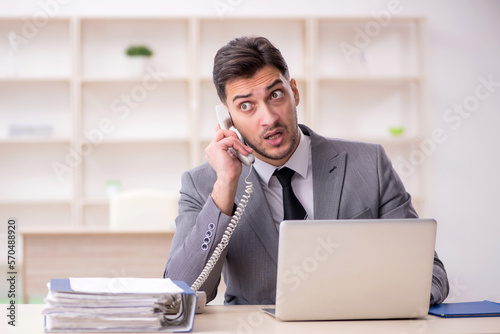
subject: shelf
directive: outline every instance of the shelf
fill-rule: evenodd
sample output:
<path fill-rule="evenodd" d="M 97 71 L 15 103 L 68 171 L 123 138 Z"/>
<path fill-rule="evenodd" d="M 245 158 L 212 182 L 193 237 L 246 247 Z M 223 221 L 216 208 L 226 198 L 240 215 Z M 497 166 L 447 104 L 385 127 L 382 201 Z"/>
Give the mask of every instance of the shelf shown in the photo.
<path fill-rule="evenodd" d="M 35 199 L 26 199 L 22 198 L 18 199 L 0 199 L 0 206 L 60 206 L 71 205 L 72 203 L 71 199 L 49 199 L 42 197 L 38 199 L 34 198 Z"/>
<path fill-rule="evenodd" d="M 39 137 L 41 138 L 30 137 L 18 138 L 12 137 L 10 138 L 0 138 L 0 145 L 22 144 L 31 145 L 44 145 L 51 144 L 55 145 L 66 144 L 70 144 L 72 139 L 66 138 L 53 138 Z"/>
<path fill-rule="evenodd" d="M 390 128 L 403 126 L 405 130 L 405 136 L 415 137 L 419 131 L 417 118 L 418 116 L 417 103 L 411 103 L 417 99 L 418 91 L 414 85 L 403 85 L 393 82 L 380 85 L 375 85 L 368 83 L 349 82 L 345 83 L 335 82 L 324 82 L 318 86 L 319 111 L 315 126 L 318 132 L 329 136 L 353 138 L 362 137 L 376 138 L 388 136 Z"/>
<path fill-rule="evenodd" d="M 188 82 L 190 79 L 190 77 L 183 75 L 169 75 L 159 74 L 146 70 L 143 75 L 139 76 L 122 76 L 106 77 L 102 76 L 86 77 L 82 78 L 81 80 L 83 84 L 90 84 L 113 83 L 130 83 L 143 84 L 146 80 L 146 84 L 151 85 L 155 85 L 156 83 L 169 82 Z"/>
<path fill-rule="evenodd" d="M 181 145 L 176 143 L 167 145 L 161 144 L 150 144 L 146 146 L 136 143 L 124 145 L 103 145 L 94 147 L 92 153 L 85 157 L 83 165 L 84 180 L 83 187 L 83 198 L 102 198 L 106 195 L 105 190 L 106 183 L 110 180 L 120 180 L 123 190 L 145 187 L 170 191 L 177 191 L 180 187 L 180 175 L 191 166 L 190 159 L 190 150 L 188 144 Z"/>
<path fill-rule="evenodd" d="M 340 137 L 344 140 L 356 141 L 363 142 L 380 144 L 383 146 L 400 146 L 411 145 L 417 142 L 419 137 L 412 137 L 404 135 L 396 136 L 391 135 L 388 133 L 387 135 L 373 136 L 351 136 L 347 135 Z"/>
<path fill-rule="evenodd" d="M 48 201 L 58 200 L 62 198 L 72 199 L 73 177 L 74 168 L 69 167 L 64 173 L 60 173 L 55 164 L 65 165 L 68 157 L 68 144 L 50 143 L 33 145 L 29 143 L 22 144 L 8 145 L 0 145 L 0 154 L 2 157 L 2 164 L 0 164 L 0 172 L 2 187 L 0 187 L 0 199 L 8 201 L 35 201 L 40 199 L 44 199 Z"/>
<path fill-rule="evenodd" d="M 351 83 L 349 82 L 358 83 L 416 83 L 422 80 L 422 78 L 415 76 L 373 76 L 369 75 L 363 76 L 356 76 L 321 76 L 317 79 L 321 82 L 326 82 Z"/>
<path fill-rule="evenodd" d="M 45 22 L 42 29 L 33 24 L 31 26 L 26 23 L 26 18 L 10 19 L 2 19 L 0 21 L 0 35 L 4 37 L 0 41 L 0 50 L 4 50 L 0 53 L 0 63 L 5 64 L 5 66 L 0 67 L 0 77 L 9 79 L 13 77 L 25 78 L 37 78 L 37 80 L 56 77 L 70 78 L 72 71 L 71 62 L 72 64 L 70 41 L 70 20 L 66 19 L 51 18 Z"/>
<path fill-rule="evenodd" d="M 228 17 L 223 19 L 198 17 L 88 17 L 54 18 L 16 50 L 9 41 L 13 32 L 20 35 L 25 24 L 25 18 L 0 18 L 0 35 L 8 37 L 0 40 L 0 62 L 7 65 L 0 69 L 0 184 L 0 213 L 7 216 L 14 214 L 29 226 L 73 226 L 104 229 L 108 226 L 109 215 L 106 182 L 119 179 L 124 190 L 143 187 L 179 192 L 181 173 L 205 161 L 204 149 L 212 139 L 217 121 L 214 108 L 220 102 L 212 81 L 213 58 L 220 47 L 236 37 L 247 35 L 264 35 L 279 48 L 288 63 L 290 76 L 297 81 L 301 101 L 297 108 L 298 120 L 323 136 L 382 144 L 397 170 L 425 137 L 427 126 L 426 88 L 426 20 L 419 17 L 391 17 L 391 23 L 374 32 L 364 45 L 359 33 L 379 22 L 372 17 L 304 17 L 284 18 Z M 154 52 L 142 74 L 131 74 L 125 49 L 132 44 L 148 45 Z M 425 169 L 417 168 L 408 173 L 401 171 L 403 181 L 419 206 L 425 207 Z M 392 136 L 389 131 L 390 126 L 405 128 L 401 136 Z"/>
<path fill-rule="evenodd" d="M 189 85 L 185 82 L 162 82 L 153 89 L 149 90 L 131 81 L 124 82 L 87 84 L 82 87 L 83 129 L 83 135 L 93 133 L 97 138 L 101 137 L 105 140 L 121 140 L 131 138 L 164 138 L 167 132 L 171 138 L 185 138 L 190 133 L 189 120 Z"/>
<path fill-rule="evenodd" d="M 52 77 L 42 76 L 38 77 L 30 76 L 22 77 L 19 76 L 15 77 L 0 77 L 0 83 L 41 83 L 39 84 L 48 83 L 68 83 L 68 85 L 71 81 L 71 77 Z"/>
<path fill-rule="evenodd" d="M 56 138 L 70 138 L 72 130 L 71 125 L 71 121 L 72 117 L 70 99 L 70 83 L 61 81 L 33 82 L 35 81 L 23 82 L 21 81 L 9 82 L 2 81 L 0 85 L 0 138 L 10 138 L 11 128 L 15 127 L 22 133 L 31 129 L 43 127 L 43 134 Z"/>
<path fill-rule="evenodd" d="M 188 21 L 183 19 L 106 19 L 84 19 L 81 23 L 82 60 L 81 69 L 83 76 L 91 78 L 100 77 L 122 77 L 128 70 L 127 57 L 124 52 L 130 45 L 146 45 L 152 49 L 153 55 L 149 61 L 152 68 L 174 76 L 187 76 L 190 72 L 188 60 L 189 49 L 188 36 Z"/>
<path fill-rule="evenodd" d="M 126 145 L 133 144 L 142 145 L 157 144 L 170 145 L 175 144 L 184 145 L 188 145 L 191 139 L 185 136 L 183 137 L 175 137 L 153 138 L 130 138 L 108 139 L 104 140 L 99 142 L 100 143 L 95 144 L 89 141 L 82 141 L 81 146 L 89 145 L 97 146 L 104 145 Z"/>
<path fill-rule="evenodd" d="M 81 204 L 84 206 L 108 206 L 109 204 L 109 199 L 107 198 L 83 198 Z"/>
<path fill-rule="evenodd" d="M 417 21 L 413 18 L 408 20 L 391 20 L 390 24 L 383 26 L 375 20 L 366 20 L 352 19 L 348 20 L 322 19 L 318 21 L 318 51 L 316 59 L 323 75 L 331 76 L 370 75 L 396 75 L 413 76 L 417 75 L 421 66 L 418 51 L 419 46 Z"/>

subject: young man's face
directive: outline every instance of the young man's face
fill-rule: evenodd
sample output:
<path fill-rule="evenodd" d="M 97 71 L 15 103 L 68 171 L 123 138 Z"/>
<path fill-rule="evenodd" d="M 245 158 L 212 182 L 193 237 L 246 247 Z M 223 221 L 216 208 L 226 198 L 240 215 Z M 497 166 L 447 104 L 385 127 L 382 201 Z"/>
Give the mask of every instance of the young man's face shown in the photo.
<path fill-rule="evenodd" d="M 276 166 L 282 166 L 293 153 L 298 145 L 299 135 L 296 107 L 300 101 L 295 79 L 291 79 L 289 83 L 277 68 L 266 66 L 256 72 L 253 77 L 246 79 L 237 79 L 226 84 L 226 103 L 229 110 L 235 127 L 240 133 L 248 146 L 252 147 L 256 156 L 260 159 Z"/>

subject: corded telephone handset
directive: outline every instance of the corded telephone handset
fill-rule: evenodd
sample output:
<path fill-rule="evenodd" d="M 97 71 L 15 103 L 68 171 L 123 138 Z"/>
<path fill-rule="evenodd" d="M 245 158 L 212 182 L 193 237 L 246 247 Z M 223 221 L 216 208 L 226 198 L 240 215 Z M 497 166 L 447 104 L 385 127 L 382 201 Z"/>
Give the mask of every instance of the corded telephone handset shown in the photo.
<path fill-rule="evenodd" d="M 233 126 L 233 124 L 230 116 L 223 104 L 216 105 L 216 112 L 220 127 L 223 129 L 228 130 Z M 240 161 L 247 166 L 249 166 L 253 163 L 255 159 L 252 153 L 245 156 L 239 152 L 231 148 L 232 152 L 237 155 Z M 237 130 L 235 128 L 231 129 L 236 133 L 243 143 L 243 139 Z"/>
<path fill-rule="evenodd" d="M 224 250 L 227 246 L 231 237 L 247 205 L 250 197 L 253 192 L 253 183 L 247 180 L 251 173 L 255 159 L 251 153 L 246 156 L 231 148 L 233 152 L 243 164 L 250 167 L 249 173 L 245 179 L 245 193 L 240 200 L 233 216 L 223 235 L 221 240 L 214 250 L 201 273 L 190 288 L 198 295 L 198 301 L 196 313 L 202 313 L 206 303 L 206 293 L 198 291 L 206 280 L 218 261 Z M 231 129 L 233 124 L 229 114 L 222 104 L 216 106 L 216 112 L 219 123 L 222 129 L 228 130 L 232 130 L 236 132 L 241 141 L 243 141 L 241 136 L 235 128 Z M 173 310 L 175 315 L 166 319 L 167 322 L 174 323 L 181 317 L 182 309 L 182 300 L 178 299 L 171 304 L 169 308 Z"/>
<path fill-rule="evenodd" d="M 233 151 L 242 163 L 250 167 L 249 173 L 245 179 L 246 184 L 245 193 L 241 199 L 234 214 L 231 219 L 231 221 L 225 231 L 221 241 L 214 250 L 210 258 L 199 276 L 190 288 L 197 293 L 198 290 L 208 277 L 208 276 L 219 259 L 223 251 L 228 244 L 229 240 L 241 217 L 248 203 L 248 200 L 253 192 L 253 183 L 247 180 L 252 170 L 253 163 L 255 159 L 251 153 L 245 156 L 234 150 Z M 229 114 L 223 105 L 216 106 L 216 111 L 219 123 L 222 129 L 230 129 L 232 122 Z M 237 131 L 237 133 L 241 140 L 241 137 Z"/>

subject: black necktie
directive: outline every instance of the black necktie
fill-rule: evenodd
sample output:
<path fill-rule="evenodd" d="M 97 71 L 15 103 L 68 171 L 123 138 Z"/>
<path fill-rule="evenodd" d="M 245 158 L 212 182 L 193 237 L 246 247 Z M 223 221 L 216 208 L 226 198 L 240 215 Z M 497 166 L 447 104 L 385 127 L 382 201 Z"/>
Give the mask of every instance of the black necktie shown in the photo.
<path fill-rule="evenodd" d="M 291 186 L 291 179 L 295 172 L 287 167 L 283 167 L 285 168 L 275 170 L 274 175 L 276 175 L 283 189 L 283 198 L 284 216 L 284 220 L 301 220 L 307 218 L 307 214 L 300 202 L 295 195 Z"/>

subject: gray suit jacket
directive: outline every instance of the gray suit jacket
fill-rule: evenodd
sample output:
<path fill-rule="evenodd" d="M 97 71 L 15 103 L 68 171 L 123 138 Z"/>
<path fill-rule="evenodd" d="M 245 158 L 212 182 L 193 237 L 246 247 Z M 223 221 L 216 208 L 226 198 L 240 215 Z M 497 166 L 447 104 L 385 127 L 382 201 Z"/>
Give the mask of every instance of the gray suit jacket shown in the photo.
<path fill-rule="evenodd" d="M 380 145 L 329 139 L 320 136 L 301 124 L 302 131 L 311 138 L 313 178 L 314 214 L 315 219 L 415 218 L 417 214 L 412 205 L 410 196 L 392 167 L 391 163 Z M 256 173 L 252 172 L 249 178 L 255 187 L 247 207 L 223 255 L 209 277 L 200 290 L 207 292 L 208 300 L 215 298 L 222 271 L 227 286 L 225 300 L 227 304 L 275 304 L 278 245 L 278 232 Z M 183 174 L 179 207 L 179 215 L 176 220 L 176 231 L 163 276 L 193 284 L 220 240 L 231 218 L 221 213 L 211 199 L 210 195 L 217 177 L 213 169 L 206 163 Z M 442 302 L 448 293 L 448 279 L 443 265 L 436 254 L 435 259 L 431 304 Z M 250 170 L 244 165 L 235 200 L 241 199 L 245 189 L 244 179 Z"/>

